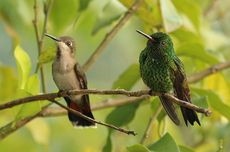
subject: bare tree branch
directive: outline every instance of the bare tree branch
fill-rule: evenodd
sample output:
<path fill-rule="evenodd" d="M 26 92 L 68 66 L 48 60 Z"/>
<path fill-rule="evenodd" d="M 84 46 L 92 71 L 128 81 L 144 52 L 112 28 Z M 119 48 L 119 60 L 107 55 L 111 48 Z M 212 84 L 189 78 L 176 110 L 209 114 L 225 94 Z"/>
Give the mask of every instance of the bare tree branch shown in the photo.
<path fill-rule="evenodd" d="M 106 34 L 106 35 L 102 41 L 94 52 L 89 58 L 83 66 L 84 71 L 88 71 L 88 70 L 96 60 L 102 52 L 104 49 L 113 38 L 124 25 L 132 16 L 134 13 L 139 7 L 143 1 L 144 0 L 135 0 L 134 4 L 133 4 L 120 20 L 109 33 Z"/>
<path fill-rule="evenodd" d="M 0 105 L 0 110 L 10 108 L 14 106 L 26 103 L 42 100 L 52 100 L 58 97 L 66 97 L 70 95 L 77 95 L 81 94 L 82 95 L 87 94 L 91 94 L 110 95 L 125 95 L 131 97 L 140 97 L 144 95 L 156 96 L 160 96 L 164 95 L 164 96 L 168 97 L 170 102 L 173 102 L 181 106 L 186 107 L 190 109 L 192 109 L 200 113 L 204 113 L 207 117 L 208 116 L 212 113 L 207 109 L 204 109 L 197 106 L 188 102 L 181 100 L 175 97 L 171 94 L 167 93 L 163 93 L 155 92 L 148 90 L 132 91 L 128 91 L 123 89 L 111 90 L 95 90 L 97 89 L 91 90 L 84 89 L 82 90 L 74 90 L 64 91 L 56 93 L 51 93 L 39 95 L 32 96 L 14 100 L 10 102 L 3 104 Z"/>
<path fill-rule="evenodd" d="M 148 98 L 148 96 L 144 96 L 140 97 L 130 97 L 119 99 L 108 99 L 104 101 L 98 103 L 91 106 L 93 110 L 97 110 L 102 109 L 109 107 L 112 107 L 119 106 L 137 101 L 138 101 L 141 99 Z M 229 67 L 230 67 L 229 61 L 222 63 L 213 66 L 205 70 L 198 73 L 194 74 L 189 77 L 188 78 L 189 83 L 194 83 L 210 75 L 215 73 L 216 72 L 223 70 Z M 43 115 L 41 116 L 45 117 L 58 116 L 66 114 L 66 110 L 59 108 L 48 108 L 42 113 Z M 211 70 L 214 69 L 216 70 Z"/>
<path fill-rule="evenodd" d="M 38 117 L 46 117 L 66 115 L 67 113 L 66 109 L 60 108 L 50 108 L 48 107 L 52 104 L 48 104 L 42 108 L 42 110 L 35 114 L 22 119 L 23 120 L 18 120 L 17 122 L 13 121 L 4 126 L 0 128 L 0 140 L 4 139 L 5 138 L 9 135 L 22 127 L 34 119 Z M 111 99 L 105 100 L 96 104 L 94 104 L 90 107 L 92 107 L 92 110 L 98 110 L 114 106 L 118 106 L 134 102 L 140 101 L 142 99 L 148 98 L 147 96 L 144 96 L 140 97 L 128 97 L 120 99 Z"/>
<path fill-rule="evenodd" d="M 225 61 L 227 62 L 220 63 L 210 67 L 205 70 L 198 73 L 192 75 L 188 77 L 188 82 L 191 83 L 195 83 L 206 77 L 210 75 L 218 72 L 228 68 L 230 67 L 230 61 Z"/>

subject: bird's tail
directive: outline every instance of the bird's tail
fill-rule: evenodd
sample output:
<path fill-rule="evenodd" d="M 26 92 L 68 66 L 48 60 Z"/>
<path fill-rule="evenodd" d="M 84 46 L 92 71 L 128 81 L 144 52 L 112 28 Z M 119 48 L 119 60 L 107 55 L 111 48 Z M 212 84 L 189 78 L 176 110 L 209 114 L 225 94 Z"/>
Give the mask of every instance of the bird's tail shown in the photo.
<path fill-rule="evenodd" d="M 172 102 L 168 101 L 169 99 L 165 96 L 161 96 L 159 97 L 162 104 L 165 110 L 172 121 L 177 125 L 181 124 L 180 123 L 179 119 L 176 112 L 175 108 Z"/>
<path fill-rule="evenodd" d="M 72 123 L 74 127 L 94 127 L 95 125 L 96 124 L 85 119 L 70 112 L 68 112 L 68 117 L 71 122 Z M 78 103 L 71 101 L 67 101 L 66 99 L 69 108 L 73 109 L 77 111 L 90 118 L 94 119 L 94 117 L 91 111 L 90 107 L 91 106 L 87 103 L 80 105 L 76 104 Z"/>
<path fill-rule="evenodd" d="M 200 123 L 197 115 L 195 111 L 184 107 L 181 107 L 182 114 L 187 127 L 188 124 L 187 123 L 188 120 L 190 124 L 193 125 L 194 125 L 194 122 L 197 122 L 200 126 Z"/>

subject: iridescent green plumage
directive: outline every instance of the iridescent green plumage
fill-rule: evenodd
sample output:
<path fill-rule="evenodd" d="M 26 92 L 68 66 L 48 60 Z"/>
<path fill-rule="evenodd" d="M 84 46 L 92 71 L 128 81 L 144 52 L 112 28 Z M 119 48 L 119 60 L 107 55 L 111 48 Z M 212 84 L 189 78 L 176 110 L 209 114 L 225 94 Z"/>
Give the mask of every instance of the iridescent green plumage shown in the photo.
<path fill-rule="evenodd" d="M 141 53 L 139 59 L 141 76 L 145 84 L 152 90 L 157 92 L 168 93 L 173 91 L 176 97 L 187 102 L 191 102 L 188 84 L 187 81 L 182 62 L 180 60 L 176 55 L 174 51 L 173 44 L 171 38 L 167 34 L 160 32 L 154 34 L 150 36 L 143 33 L 143 32 L 137 31 L 149 39 L 146 47 Z M 179 125 L 180 122 L 177 116 L 174 105 L 164 96 L 161 96 L 160 99 L 163 106 L 169 116 L 175 124 Z M 188 121 L 193 125 L 195 121 L 200 124 L 199 120 L 196 113 L 192 110 L 187 108 L 181 107 L 181 109 L 186 125 Z"/>

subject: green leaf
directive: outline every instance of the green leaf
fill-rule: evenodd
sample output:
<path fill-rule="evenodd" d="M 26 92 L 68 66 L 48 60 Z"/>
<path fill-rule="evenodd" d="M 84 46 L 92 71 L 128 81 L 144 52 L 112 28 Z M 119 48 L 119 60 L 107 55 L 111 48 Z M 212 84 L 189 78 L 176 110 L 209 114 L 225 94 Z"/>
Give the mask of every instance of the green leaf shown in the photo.
<path fill-rule="evenodd" d="M 180 152 L 194 152 L 192 149 L 181 145 L 179 145 Z"/>
<path fill-rule="evenodd" d="M 52 6 L 52 10 L 57 10 L 55 11 L 50 11 L 49 21 L 52 23 L 50 24 L 55 26 L 52 26 L 53 30 L 56 33 L 62 33 L 63 30 L 67 30 L 65 29 L 70 26 L 79 14 L 78 9 L 78 1 L 74 0 L 69 0 L 65 1 L 61 0 L 56 0 L 53 4 Z"/>
<path fill-rule="evenodd" d="M 38 74 L 32 74 L 34 75 L 30 76 L 26 84 L 25 89 L 26 91 L 33 95 L 37 95 L 40 91 L 40 82 Z"/>
<path fill-rule="evenodd" d="M 108 133 L 106 143 L 103 148 L 102 152 L 111 152 L 112 151 L 112 147 L 111 134 L 112 133 L 111 129 L 108 129 Z"/>
<path fill-rule="evenodd" d="M 139 64 L 133 64 L 129 66 L 119 77 L 113 84 L 113 89 L 122 88 L 128 90 L 130 90 L 135 83 L 140 79 L 139 66 Z"/>
<path fill-rule="evenodd" d="M 219 59 L 215 56 L 208 52 L 204 49 L 204 46 L 199 43 L 195 43 L 187 42 L 186 43 L 182 43 L 177 49 L 176 51 L 178 56 L 187 56 L 193 58 L 198 59 L 209 64 L 215 64 L 219 63 Z"/>
<path fill-rule="evenodd" d="M 224 116 L 229 120 L 230 120 L 230 106 L 226 105 L 228 104 L 223 103 L 220 97 L 214 92 L 210 90 L 199 89 L 197 88 L 192 88 L 192 91 L 194 91 L 201 96 L 207 96 L 208 98 L 208 102 L 212 108 Z"/>
<path fill-rule="evenodd" d="M 39 57 L 39 62 L 38 60 L 39 65 L 47 63 L 51 61 L 55 58 L 56 52 L 55 47 L 51 47 L 53 48 L 48 48 L 41 52 L 40 56 Z"/>
<path fill-rule="evenodd" d="M 198 59 L 203 62 L 209 63 L 210 64 L 214 64 L 219 63 L 219 59 L 217 57 L 205 50 L 204 43 L 203 39 L 202 39 L 200 34 L 196 33 L 194 33 L 183 28 L 181 28 L 169 34 L 174 38 L 175 48 L 177 55 L 186 56 Z"/>
<path fill-rule="evenodd" d="M 79 10 L 78 8 L 79 12 L 85 11 L 83 10 L 87 9 L 88 5 L 90 4 L 91 0 L 79 0 Z"/>
<path fill-rule="evenodd" d="M 16 60 L 18 72 L 19 78 L 19 85 L 20 89 L 24 89 L 28 78 L 31 70 L 31 61 L 28 55 L 20 46 L 16 46 L 15 50 L 14 51 L 14 55 Z"/>
<path fill-rule="evenodd" d="M 103 16 L 98 17 L 97 22 L 96 22 L 92 31 L 92 35 L 94 35 L 98 32 L 103 28 L 108 26 L 112 24 L 112 23 L 120 18 L 121 14 L 117 14 L 119 15 L 108 17 L 101 17 Z"/>
<path fill-rule="evenodd" d="M 165 32 L 169 33 L 168 32 L 174 31 L 180 27 L 182 26 L 182 19 L 180 15 L 178 13 L 176 9 L 171 1 L 172 0 L 160 0 L 160 5 L 161 11 L 163 22 L 164 27 L 165 31 Z"/>
<path fill-rule="evenodd" d="M 206 96 L 198 96 L 200 97 L 196 97 L 192 98 L 192 103 L 200 107 L 204 108 L 208 108 L 208 97 Z"/>
<path fill-rule="evenodd" d="M 108 26 L 112 24 L 112 23 L 120 18 L 123 12 L 119 5 L 118 6 L 116 1 L 110 1 L 104 6 L 103 11 L 103 12 L 98 14 L 95 25 L 94 26 L 92 31 L 92 35 L 94 35 L 100 30 L 103 28 Z"/>
<path fill-rule="evenodd" d="M 148 148 L 143 145 L 140 144 L 137 144 L 127 147 L 127 150 L 130 152 L 150 152 L 150 150 L 148 150 Z"/>
<path fill-rule="evenodd" d="M 34 120 L 26 125 L 26 126 L 29 130 L 30 131 L 32 136 L 33 136 L 34 141 L 38 144 L 41 144 L 45 146 L 45 145 L 49 144 L 50 139 L 49 138 L 50 134 L 50 130 L 49 125 L 46 121 L 45 119 L 37 119 L 35 120 Z"/>
<path fill-rule="evenodd" d="M 183 2 L 180 1 L 182 0 L 172 0 L 174 4 L 178 11 L 186 15 L 193 24 L 194 25 L 196 29 L 198 29 L 200 25 L 201 9 L 199 5 L 196 1 L 187 0 L 183 0 Z"/>
<path fill-rule="evenodd" d="M 33 102 L 31 103 L 23 104 L 20 109 L 16 116 L 16 120 L 18 120 L 27 116 L 32 115 L 36 113 L 41 110 L 40 105 L 40 103 L 38 102 Z M 28 80 L 25 86 L 25 89 L 21 91 L 24 91 L 28 96 L 30 95 L 34 95 L 39 93 L 40 89 L 40 82 L 37 74 L 35 74 L 31 76 Z"/>
<path fill-rule="evenodd" d="M 119 127 L 121 126 L 125 126 L 126 125 L 132 121 L 135 115 L 135 113 L 138 107 L 140 102 L 135 102 L 137 103 L 130 104 L 115 108 L 106 118 L 106 123 L 112 124 Z"/>
<path fill-rule="evenodd" d="M 4 89 L 1 89 L 0 93 L 0 97 L 1 103 L 4 101 L 10 100 L 14 98 L 16 90 L 17 90 L 17 84 L 18 82 L 17 77 L 14 72 L 13 68 L 5 66 L 0 65 L 0 86 L 4 86 Z"/>
<path fill-rule="evenodd" d="M 160 101 L 158 97 L 153 97 L 152 101 L 151 102 L 151 108 L 152 112 L 156 112 L 156 110 L 157 110 L 160 105 L 161 107 Z"/>
<path fill-rule="evenodd" d="M 190 31 L 187 29 L 182 27 L 182 28 L 177 29 L 177 30 L 170 33 L 170 35 L 171 35 L 176 38 L 179 42 L 179 44 L 182 43 L 190 41 L 188 42 L 194 42 L 199 43 L 203 45 L 204 45 L 204 41 L 202 37 L 199 33 L 195 33 Z"/>
<path fill-rule="evenodd" d="M 169 133 L 166 133 L 162 138 L 155 143 L 147 147 L 151 150 L 158 152 L 178 152 L 180 151 L 176 143 Z"/>
<path fill-rule="evenodd" d="M 160 99 L 158 97 L 154 97 L 152 101 L 151 102 L 151 109 L 154 114 L 158 109 L 158 107 L 159 109 L 161 105 L 162 107 Z M 166 112 L 163 110 L 161 110 L 157 117 L 157 121 L 160 122 L 161 122 L 164 117 L 166 116 Z"/>
<path fill-rule="evenodd" d="M 137 10 L 135 14 L 145 23 L 145 26 L 147 30 L 152 31 L 153 26 L 154 27 L 158 27 L 161 26 L 162 22 L 161 16 L 160 13 L 160 9 L 158 3 L 158 1 L 149 0 L 145 0 L 141 5 L 138 10 Z M 136 0 L 119 0 L 128 10 Z"/>

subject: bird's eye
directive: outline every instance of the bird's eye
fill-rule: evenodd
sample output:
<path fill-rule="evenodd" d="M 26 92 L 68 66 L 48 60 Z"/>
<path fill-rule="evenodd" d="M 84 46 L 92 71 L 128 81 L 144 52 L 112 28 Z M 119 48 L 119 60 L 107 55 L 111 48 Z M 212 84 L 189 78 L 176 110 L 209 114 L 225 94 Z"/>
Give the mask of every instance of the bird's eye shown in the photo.
<path fill-rule="evenodd" d="M 160 43 L 164 46 L 167 44 L 165 43 L 167 42 L 163 41 Z"/>
<path fill-rule="evenodd" d="M 67 46 L 72 47 L 72 42 L 71 41 L 67 41 L 66 44 Z"/>

